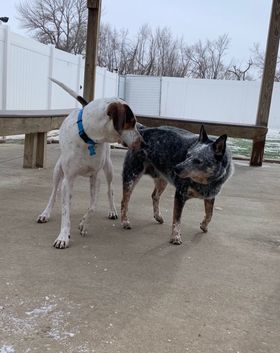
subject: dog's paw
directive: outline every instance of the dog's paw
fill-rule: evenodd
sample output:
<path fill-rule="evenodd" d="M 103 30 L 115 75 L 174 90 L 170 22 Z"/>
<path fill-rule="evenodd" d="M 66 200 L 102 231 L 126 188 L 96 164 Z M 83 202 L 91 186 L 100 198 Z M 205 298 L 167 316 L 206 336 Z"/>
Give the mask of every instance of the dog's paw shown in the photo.
<path fill-rule="evenodd" d="M 49 221 L 49 215 L 47 215 L 43 213 L 37 217 L 37 223 L 45 223 Z"/>
<path fill-rule="evenodd" d="M 118 215 L 116 210 L 110 210 L 108 213 L 108 218 L 113 220 L 118 219 Z"/>
<path fill-rule="evenodd" d="M 54 241 L 53 246 L 54 247 L 58 249 L 64 249 L 68 247 L 69 247 L 70 240 L 70 236 L 66 238 L 64 237 L 60 237 L 60 236 Z"/>
<path fill-rule="evenodd" d="M 80 223 L 78 229 L 79 227 L 80 235 L 83 237 L 85 237 L 87 234 L 88 233 L 87 226 L 84 221 L 83 219 Z"/>
<path fill-rule="evenodd" d="M 172 237 L 169 242 L 174 245 L 181 245 L 182 243 L 181 237 L 177 235 L 176 237 Z"/>
<path fill-rule="evenodd" d="M 201 223 L 200 224 L 200 228 L 204 233 L 208 232 L 208 230 L 207 225 L 203 222 Z"/>
<path fill-rule="evenodd" d="M 122 224 L 123 229 L 131 229 L 131 225 L 129 221 L 127 220 L 125 221 L 123 221 Z"/>
<path fill-rule="evenodd" d="M 159 223 L 162 224 L 164 223 L 164 220 L 161 214 L 156 214 L 158 215 L 154 215 L 155 220 Z"/>

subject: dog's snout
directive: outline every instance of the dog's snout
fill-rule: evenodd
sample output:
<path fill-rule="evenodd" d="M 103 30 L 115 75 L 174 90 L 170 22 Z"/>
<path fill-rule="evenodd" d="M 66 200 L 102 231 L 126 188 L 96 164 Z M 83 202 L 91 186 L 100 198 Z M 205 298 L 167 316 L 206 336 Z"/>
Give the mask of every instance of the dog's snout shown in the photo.
<path fill-rule="evenodd" d="M 181 164 L 179 164 L 175 166 L 174 170 L 175 174 L 180 175 L 183 170 L 183 168 Z"/>
<path fill-rule="evenodd" d="M 121 135 L 121 136 L 123 143 L 124 144 L 129 148 L 135 150 L 139 149 L 143 140 L 141 136 L 137 130 L 124 130 Z"/>

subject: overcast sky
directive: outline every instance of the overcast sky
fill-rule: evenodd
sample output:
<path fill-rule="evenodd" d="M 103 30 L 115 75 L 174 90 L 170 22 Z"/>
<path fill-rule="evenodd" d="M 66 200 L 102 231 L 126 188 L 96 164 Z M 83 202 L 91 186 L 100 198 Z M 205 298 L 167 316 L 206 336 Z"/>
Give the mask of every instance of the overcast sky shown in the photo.
<path fill-rule="evenodd" d="M 230 58 L 233 57 L 239 62 L 247 62 L 250 55 L 250 49 L 254 43 L 259 43 L 264 50 L 267 36 L 272 0 L 161 0 L 102 0 L 102 21 L 110 24 L 118 29 L 124 28 L 128 29 L 132 37 L 138 30 L 140 26 L 146 23 L 150 24 L 153 28 L 168 26 L 172 32 L 176 36 L 185 38 L 186 43 L 191 44 L 200 39 L 203 40 L 208 39 L 212 40 L 223 34 L 228 34 L 231 39 L 230 49 L 228 54 Z M 10 17 L 9 24 L 12 31 L 24 34 L 16 18 L 17 15 L 15 7 L 19 0 L 2 0 L 0 17 L 5 16 Z"/>

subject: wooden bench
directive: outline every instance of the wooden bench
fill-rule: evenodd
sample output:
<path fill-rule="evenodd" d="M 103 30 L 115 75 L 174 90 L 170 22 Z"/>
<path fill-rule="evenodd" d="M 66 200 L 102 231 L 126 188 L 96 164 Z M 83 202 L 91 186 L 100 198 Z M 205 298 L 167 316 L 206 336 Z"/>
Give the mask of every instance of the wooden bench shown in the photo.
<path fill-rule="evenodd" d="M 0 136 L 4 136 L 20 134 L 25 134 L 24 148 L 23 167 L 28 168 L 45 167 L 46 155 L 47 132 L 52 130 L 59 129 L 64 119 L 73 109 L 64 110 L 36 110 L 24 111 L 20 110 L 14 111 L 10 110 L 0 111 Z"/>
<path fill-rule="evenodd" d="M 0 136 L 20 134 L 25 134 L 23 168 L 29 168 L 44 167 L 46 159 L 45 157 L 47 132 L 53 130 L 58 129 L 61 125 L 64 119 L 73 109 L 63 110 L 22 111 L 0 111 Z M 230 137 L 250 139 L 256 143 L 260 142 L 260 146 L 264 142 L 267 132 L 267 127 L 244 124 L 237 124 L 191 120 L 166 118 L 162 117 L 146 116 L 138 115 L 136 120 L 146 126 L 152 127 L 156 127 L 164 125 L 177 126 L 175 127 L 186 129 L 194 133 L 198 133 L 202 124 L 204 125 L 208 134 L 218 136 L 226 133 Z M 257 152 L 257 159 L 262 159 L 263 149 L 260 148 Z"/>

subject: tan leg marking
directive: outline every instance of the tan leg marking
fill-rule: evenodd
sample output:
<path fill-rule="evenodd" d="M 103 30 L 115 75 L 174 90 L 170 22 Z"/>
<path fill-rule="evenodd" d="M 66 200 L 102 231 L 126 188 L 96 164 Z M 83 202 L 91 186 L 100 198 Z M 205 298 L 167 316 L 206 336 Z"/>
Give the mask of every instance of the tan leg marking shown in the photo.
<path fill-rule="evenodd" d="M 213 211 L 213 209 L 215 198 L 213 199 L 206 199 L 204 200 L 205 212 L 205 216 L 203 220 L 200 225 L 200 227 L 203 232 L 207 232 L 208 230 L 208 225 L 210 222 L 212 217 Z"/>
<path fill-rule="evenodd" d="M 160 197 L 167 185 L 167 183 L 165 179 L 159 178 L 155 178 L 154 181 L 155 182 L 155 186 L 154 190 L 152 194 L 153 205 L 154 217 L 158 222 L 162 224 L 164 221 L 159 208 L 159 203 Z"/>

